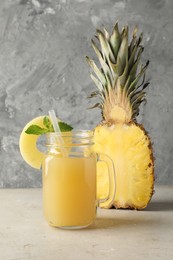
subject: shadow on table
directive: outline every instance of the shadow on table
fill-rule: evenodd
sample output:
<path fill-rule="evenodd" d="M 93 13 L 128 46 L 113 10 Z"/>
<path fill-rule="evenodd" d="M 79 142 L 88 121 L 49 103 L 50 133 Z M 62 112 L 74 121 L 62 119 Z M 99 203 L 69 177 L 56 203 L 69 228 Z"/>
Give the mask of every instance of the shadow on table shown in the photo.
<path fill-rule="evenodd" d="M 173 202 L 169 201 L 171 202 L 165 201 L 160 202 L 154 201 L 152 202 L 150 202 L 150 203 L 146 209 L 143 211 L 173 211 Z"/>
<path fill-rule="evenodd" d="M 148 222 L 148 218 L 144 218 L 147 216 L 147 211 L 148 212 L 154 212 L 173 211 L 173 202 L 165 201 L 160 202 L 154 201 L 152 203 L 151 201 L 147 208 L 141 211 L 138 212 L 141 213 L 146 213 L 146 214 L 142 214 L 143 216 L 144 217 L 135 216 L 132 218 L 130 218 L 126 217 L 121 219 L 116 216 L 116 211 L 115 213 L 115 217 L 97 217 L 95 222 L 96 223 L 86 229 L 104 229 L 113 228 L 111 227 L 119 228 L 123 226 L 130 227 L 138 225 L 143 226 L 150 226 L 148 225 L 154 226 L 152 225 L 158 223 L 158 219 L 150 219 Z"/>
<path fill-rule="evenodd" d="M 115 218 L 111 217 L 97 217 L 94 224 L 88 227 L 86 230 L 91 229 L 106 229 L 113 228 L 113 227 L 117 229 L 117 228 L 126 227 L 134 227 L 138 225 L 143 226 L 147 225 L 146 226 L 150 225 L 153 226 L 153 224 L 157 221 L 153 220 L 150 220 L 150 222 L 148 222 L 148 219 L 141 218 L 141 220 L 138 216 L 137 219 L 135 216 L 133 219 L 125 218 L 121 219 L 116 217 Z"/>

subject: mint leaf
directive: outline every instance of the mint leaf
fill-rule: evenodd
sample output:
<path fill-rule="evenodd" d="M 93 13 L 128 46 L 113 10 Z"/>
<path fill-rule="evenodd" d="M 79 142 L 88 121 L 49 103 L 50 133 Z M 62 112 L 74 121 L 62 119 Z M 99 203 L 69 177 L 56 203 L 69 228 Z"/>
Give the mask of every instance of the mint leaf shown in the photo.
<path fill-rule="evenodd" d="M 45 116 L 43 120 L 43 125 L 48 129 L 50 129 L 52 126 L 52 124 L 49 118 L 50 117 Z"/>
<path fill-rule="evenodd" d="M 46 133 L 50 131 L 49 130 L 44 128 L 42 128 L 37 125 L 33 125 L 29 126 L 29 127 L 25 132 L 25 133 L 30 134 L 37 135 L 41 135 Z"/>
<path fill-rule="evenodd" d="M 61 132 L 62 132 L 70 131 L 74 128 L 72 127 L 66 123 L 59 121 L 61 122 L 58 122 Z"/>

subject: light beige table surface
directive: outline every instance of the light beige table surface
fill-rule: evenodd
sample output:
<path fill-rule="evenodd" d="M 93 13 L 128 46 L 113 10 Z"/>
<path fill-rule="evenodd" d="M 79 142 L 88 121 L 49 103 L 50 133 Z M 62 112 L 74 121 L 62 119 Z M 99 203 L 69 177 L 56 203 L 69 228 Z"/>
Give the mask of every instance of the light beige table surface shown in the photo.
<path fill-rule="evenodd" d="M 41 189 L 32 189 L 0 190 L 0 260 L 66 260 L 71 259 L 78 260 L 93 259 L 136 260 L 150 259 L 173 260 L 173 186 L 155 187 L 156 191 L 148 208 L 142 211 L 120 210 L 98 210 L 98 216 L 94 225 L 87 229 L 71 231 L 50 227 L 44 219 L 42 215 L 42 206 Z"/>

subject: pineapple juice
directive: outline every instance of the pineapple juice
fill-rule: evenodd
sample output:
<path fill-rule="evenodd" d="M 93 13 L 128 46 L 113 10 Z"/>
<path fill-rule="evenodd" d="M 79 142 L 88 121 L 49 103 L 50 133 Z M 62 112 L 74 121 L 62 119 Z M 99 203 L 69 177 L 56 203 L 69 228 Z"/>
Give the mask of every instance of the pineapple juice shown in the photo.
<path fill-rule="evenodd" d="M 94 221 L 96 213 L 96 157 L 82 157 L 78 158 L 73 157 L 61 158 L 57 155 L 48 154 L 45 159 L 43 165 L 43 194 L 44 214 L 46 218 L 50 225 L 60 227 L 77 227 L 86 226 L 90 224 Z"/>

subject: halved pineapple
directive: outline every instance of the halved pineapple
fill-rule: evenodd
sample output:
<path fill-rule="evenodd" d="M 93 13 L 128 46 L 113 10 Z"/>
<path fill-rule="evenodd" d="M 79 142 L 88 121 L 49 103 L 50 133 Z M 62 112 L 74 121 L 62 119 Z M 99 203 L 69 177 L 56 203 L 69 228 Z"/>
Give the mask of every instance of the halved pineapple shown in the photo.
<path fill-rule="evenodd" d="M 38 150 L 37 145 L 37 141 L 39 137 L 39 135 L 26 134 L 25 131 L 32 125 L 36 125 L 40 127 L 44 127 L 43 122 L 43 120 L 45 116 L 41 116 L 35 118 L 28 123 L 26 125 L 23 129 L 21 135 L 20 134 L 19 144 L 20 152 L 23 158 L 28 164 L 34 168 L 39 169 L 41 168 L 42 161 L 43 159 L 44 153 Z"/>
<path fill-rule="evenodd" d="M 131 41 L 129 43 L 129 35 L 128 26 L 119 31 L 118 23 L 116 23 L 111 34 L 104 28 L 103 31 L 97 30 L 97 38 L 100 47 L 92 40 L 92 46 L 97 56 L 101 66 L 100 67 L 91 59 L 87 57 L 86 58 L 96 77 L 91 73 L 91 77 L 98 89 L 92 93 L 90 97 L 99 96 L 100 102 L 93 106 L 101 108 L 103 120 L 100 125 L 95 128 L 94 134 L 95 150 L 100 153 L 104 153 L 110 156 L 114 162 L 116 174 L 116 195 L 113 204 L 104 207 L 128 208 L 141 209 L 146 207 L 152 197 L 154 184 L 154 170 L 153 153 L 150 140 L 143 127 L 136 122 L 136 118 L 139 113 L 139 107 L 145 96 L 145 89 L 149 83 L 145 81 L 145 72 L 149 64 L 148 60 L 144 65 L 140 64 L 141 56 L 144 49 L 141 44 L 142 40 L 142 34 L 137 38 L 137 27 L 134 28 Z M 98 162 L 98 174 L 97 178 L 98 184 L 98 198 L 104 198 L 108 194 L 109 182 L 108 176 L 105 164 Z"/>

